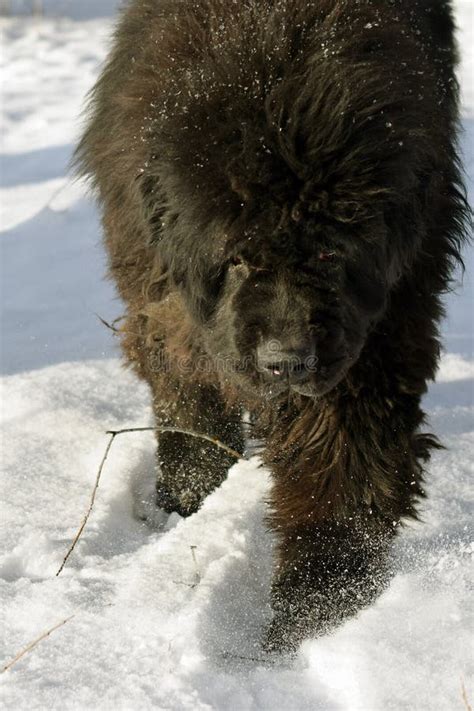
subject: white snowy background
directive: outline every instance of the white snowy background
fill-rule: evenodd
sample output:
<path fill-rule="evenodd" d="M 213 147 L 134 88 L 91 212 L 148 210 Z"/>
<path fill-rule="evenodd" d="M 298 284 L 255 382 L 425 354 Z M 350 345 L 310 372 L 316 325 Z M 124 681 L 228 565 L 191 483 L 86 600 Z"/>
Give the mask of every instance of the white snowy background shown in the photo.
<path fill-rule="evenodd" d="M 107 52 L 115 0 L 43 0 L 44 17 L 31 18 L 29 0 L 10 0 L 13 16 L 1 18 L 2 128 L 0 183 L 2 429 L 1 592 L 1 668 L 36 637 L 67 618 L 71 618 L 0 677 L 0 702 L 6 710 L 131 709 L 137 710 L 408 711 L 465 709 L 473 696 L 472 538 L 473 402 L 474 361 L 472 353 L 473 321 L 472 250 L 466 253 L 467 272 L 463 286 L 447 298 L 448 317 L 443 326 L 445 350 L 438 379 L 426 398 L 431 427 L 449 447 L 432 458 L 422 523 L 406 527 L 393 552 L 397 574 L 381 599 L 331 636 L 303 643 L 296 660 L 267 664 L 257 643 L 269 616 L 268 595 L 272 541 L 262 522 L 269 475 L 254 460 L 234 465 L 225 484 L 188 520 L 172 515 L 159 532 L 134 518 L 134 508 L 153 484 L 154 442 L 151 433 L 121 435 L 108 458 L 90 522 L 62 574 L 54 576 L 86 510 L 99 463 L 107 441 L 105 429 L 151 424 L 148 389 L 122 368 L 114 339 L 95 314 L 111 321 L 122 312 L 111 285 L 103 280 L 104 262 L 96 210 L 84 187 L 68 177 L 68 165 L 79 130 L 81 106 Z M 462 58 L 463 148 L 468 176 L 474 161 L 474 1 L 456 0 Z"/>

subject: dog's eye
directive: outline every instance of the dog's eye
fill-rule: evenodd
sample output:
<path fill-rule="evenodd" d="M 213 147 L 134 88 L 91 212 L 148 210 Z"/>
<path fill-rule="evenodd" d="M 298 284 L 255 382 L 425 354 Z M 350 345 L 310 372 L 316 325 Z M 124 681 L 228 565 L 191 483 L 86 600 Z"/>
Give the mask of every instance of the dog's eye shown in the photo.
<path fill-rule="evenodd" d="M 336 252 L 332 251 L 329 251 L 321 250 L 318 256 L 319 261 L 333 261 L 336 257 Z"/>

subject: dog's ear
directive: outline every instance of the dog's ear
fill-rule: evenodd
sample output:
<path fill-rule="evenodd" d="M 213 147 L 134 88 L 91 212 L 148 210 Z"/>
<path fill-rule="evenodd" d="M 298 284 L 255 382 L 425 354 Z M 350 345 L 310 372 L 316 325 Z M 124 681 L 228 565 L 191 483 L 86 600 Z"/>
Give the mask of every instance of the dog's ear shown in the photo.
<path fill-rule="evenodd" d="M 172 241 L 164 240 L 159 246 L 159 253 L 160 261 L 167 267 L 166 275 L 168 282 L 184 296 L 188 310 L 195 320 L 202 323 L 207 322 L 214 312 L 225 279 L 226 271 L 225 265 L 210 262 L 202 257 L 199 250 L 194 250 L 191 259 L 188 243 L 178 244 Z M 153 287 L 159 289 L 160 284 L 157 284 Z"/>
<path fill-rule="evenodd" d="M 207 322 L 211 317 L 215 311 L 224 282 L 226 273 L 224 268 L 215 265 L 202 273 L 194 275 L 193 279 L 186 278 L 182 281 L 181 286 L 187 296 L 186 300 L 194 317 L 201 323 Z"/>

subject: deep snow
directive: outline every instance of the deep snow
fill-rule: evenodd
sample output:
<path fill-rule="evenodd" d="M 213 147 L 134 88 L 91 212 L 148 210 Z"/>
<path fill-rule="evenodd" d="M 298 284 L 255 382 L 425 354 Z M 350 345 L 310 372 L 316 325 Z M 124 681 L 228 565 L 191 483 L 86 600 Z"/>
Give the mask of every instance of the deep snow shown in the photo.
<path fill-rule="evenodd" d="M 2 304 L 3 486 L 1 525 L 0 589 L 3 617 L 0 657 L 5 663 L 37 636 L 70 615 L 75 615 L 0 678 L 0 697 L 6 709 L 182 709 L 302 711 L 312 709 L 355 711 L 463 709 L 462 680 L 472 701 L 472 544 L 473 396 L 474 364 L 472 353 L 473 286 L 468 278 L 461 294 L 450 296 L 444 329 L 446 349 L 438 379 L 426 399 L 432 428 L 450 448 L 436 454 L 430 466 L 429 497 L 423 507 L 424 524 L 409 525 L 393 551 L 397 573 L 389 589 L 375 604 L 328 638 L 305 641 L 295 662 L 283 659 L 272 666 L 264 664 L 257 640 L 270 614 L 267 600 L 272 542 L 262 523 L 268 476 L 256 459 L 233 466 L 226 483 L 207 500 L 199 513 L 185 520 L 172 515 L 161 531 L 152 530 L 134 516 L 134 509 L 147 507 L 146 493 L 152 488 L 154 447 L 151 433 L 122 435 L 113 443 L 90 522 L 61 577 L 54 576 L 85 511 L 106 441 L 105 429 L 151 424 L 148 390 L 120 366 L 112 334 L 99 323 L 96 313 L 110 321 L 121 312 L 110 285 L 101 279 L 104 269 L 96 211 L 83 189 L 66 176 L 84 94 L 93 81 L 106 51 L 110 20 L 28 19 L 1 19 L 2 40 L 3 104 L 0 191 Z M 474 157 L 474 2 L 460 0 L 457 4 L 464 61 L 462 73 L 466 167 L 471 170 Z M 47 9 L 85 18 L 88 5 L 51 0 Z M 101 4 L 88 4 L 99 17 Z"/>

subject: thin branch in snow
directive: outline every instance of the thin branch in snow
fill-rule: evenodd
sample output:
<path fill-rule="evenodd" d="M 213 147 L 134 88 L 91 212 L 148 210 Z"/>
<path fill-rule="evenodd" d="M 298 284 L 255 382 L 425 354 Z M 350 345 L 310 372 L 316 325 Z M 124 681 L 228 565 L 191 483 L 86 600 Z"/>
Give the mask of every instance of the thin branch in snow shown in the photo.
<path fill-rule="evenodd" d="M 164 426 L 166 427 L 154 426 L 156 427 L 145 427 L 129 428 L 118 430 L 113 430 L 107 431 L 107 434 L 116 435 L 132 432 L 152 431 L 160 433 L 179 433 L 196 438 L 205 440 L 213 444 L 226 452 L 237 460 L 246 458 L 242 454 L 227 445 L 220 440 L 212 436 L 203 433 L 199 433 L 194 431 L 175 427 Z"/>
<path fill-rule="evenodd" d="M 99 467 L 92 493 L 88 509 L 78 530 L 56 574 L 56 577 L 60 575 L 69 557 L 72 553 L 86 525 L 92 511 L 102 472 L 116 434 L 110 433 L 111 435 Z"/>
<path fill-rule="evenodd" d="M 54 631 L 58 629 L 64 625 L 76 615 L 71 615 L 71 616 L 63 620 L 42 634 L 37 638 L 29 644 L 21 651 L 9 662 L 3 667 L 0 673 L 2 674 L 10 669 L 22 658 L 31 651 L 42 641 L 51 635 Z"/>
<path fill-rule="evenodd" d="M 182 581 L 178 581 L 172 580 L 173 584 L 185 586 L 190 588 L 193 589 L 197 586 L 198 583 L 189 583 Z"/>
<path fill-rule="evenodd" d="M 462 698 L 466 708 L 466 711 L 472 711 L 472 708 L 468 700 L 467 694 L 465 686 L 463 677 L 461 675 L 461 688 Z"/>
<path fill-rule="evenodd" d="M 58 187 L 51 195 L 43 209 L 47 210 L 51 210 L 51 206 L 54 201 L 70 184 L 69 180 L 65 180 L 63 184 Z"/>
<path fill-rule="evenodd" d="M 190 547 L 194 565 L 195 567 L 195 583 L 189 583 L 182 581 L 173 581 L 174 584 L 178 585 L 182 585 L 193 589 L 199 585 L 201 581 L 201 575 L 198 566 L 197 559 L 195 551 L 197 549 L 197 545 L 191 545 Z"/>
<path fill-rule="evenodd" d="M 197 561 L 196 552 L 197 546 L 195 545 L 191 545 L 190 547 L 193 560 L 195 568 L 195 585 L 198 585 L 201 581 L 201 577 Z"/>
<path fill-rule="evenodd" d="M 135 432 L 151 431 L 160 433 L 163 432 L 174 432 L 179 433 L 208 441 L 217 447 L 225 451 L 237 460 L 246 458 L 244 456 L 218 439 L 208 435 L 184 429 L 173 427 L 137 427 L 117 430 L 110 430 L 106 432 L 110 437 L 98 470 L 91 497 L 88 509 L 76 534 L 56 574 L 56 577 L 60 575 L 68 559 L 72 553 L 87 523 L 92 511 L 104 466 L 107 459 L 115 437 L 121 434 Z M 192 546 L 193 556 L 197 569 L 197 565 L 193 548 L 196 548 Z M 200 572 L 197 572 L 198 577 Z"/>
<path fill-rule="evenodd" d="M 267 665 L 269 660 L 256 657 L 250 657 L 233 653 L 226 651 L 222 651 L 222 655 L 224 659 L 235 659 L 260 663 L 263 665 Z"/>

